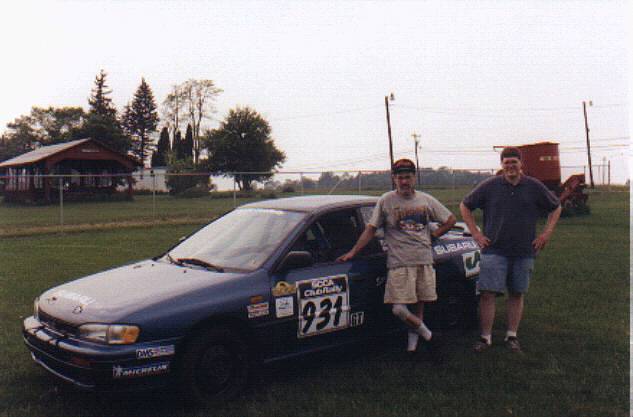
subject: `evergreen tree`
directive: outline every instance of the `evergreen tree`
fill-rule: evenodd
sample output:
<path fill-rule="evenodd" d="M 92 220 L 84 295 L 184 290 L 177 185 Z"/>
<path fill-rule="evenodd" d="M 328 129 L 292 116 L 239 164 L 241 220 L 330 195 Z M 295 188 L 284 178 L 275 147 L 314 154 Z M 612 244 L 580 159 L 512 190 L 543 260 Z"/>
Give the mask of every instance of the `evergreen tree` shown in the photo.
<path fill-rule="evenodd" d="M 183 152 L 185 156 L 185 158 L 193 158 L 194 156 L 194 148 L 193 133 L 192 126 L 188 123 L 185 137 L 183 143 Z"/>
<path fill-rule="evenodd" d="M 95 79 L 95 85 L 88 100 L 90 108 L 86 122 L 79 130 L 79 137 L 89 137 L 99 141 L 113 149 L 126 154 L 131 149 L 131 139 L 125 134 L 117 117 L 117 112 L 109 95 L 112 91 L 108 87 L 106 83 L 106 78 L 107 74 L 102 69 Z"/>
<path fill-rule="evenodd" d="M 173 146 L 172 150 L 176 160 L 184 160 L 185 156 L 183 142 L 180 130 L 179 129 L 176 133 L 174 137 Z"/>
<path fill-rule="evenodd" d="M 167 166 L 168 156 L 171 151 L 171 148 L 169 138 L 169 132 L 167 127 L 163 127 L 161 131 L 159 140 L 157 146 L 156 150 L 152 153 L 152 159 L 151 163 L 152 167 L 158 167 Z"/>
<path fill-rule="evenodd" d="M 131 135 L 133 140 L 132 145 L 132 153 L 143 162 L 153 146 L 150 140 L 149 135 L 156 130 L 158 123 L 157 107 L 154 99 L 152 90 L 142 77 L 142 80 L 134 95 L 132 102 L 126 106 L 123 116 L 122 124 L 127 134 Z"/>

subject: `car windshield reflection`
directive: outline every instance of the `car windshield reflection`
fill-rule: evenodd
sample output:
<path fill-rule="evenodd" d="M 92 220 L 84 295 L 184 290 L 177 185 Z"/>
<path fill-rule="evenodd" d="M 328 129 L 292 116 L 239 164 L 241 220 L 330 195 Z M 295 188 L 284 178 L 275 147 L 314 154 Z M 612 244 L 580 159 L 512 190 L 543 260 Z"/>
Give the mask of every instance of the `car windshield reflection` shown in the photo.
<path fill-rule="evenodd" d="M 280 210 L 246 208 L 235 210 L 216 220 L 197 232 L 174 248 L 166 255 L 172 260 L 193 259 L 197 260 L 198 265 L 205 264 L 211 265 L 217 270 L 231 269 L 254 270 L 260 267 L 297 224 L 304 218 L 305 214 Z"/>

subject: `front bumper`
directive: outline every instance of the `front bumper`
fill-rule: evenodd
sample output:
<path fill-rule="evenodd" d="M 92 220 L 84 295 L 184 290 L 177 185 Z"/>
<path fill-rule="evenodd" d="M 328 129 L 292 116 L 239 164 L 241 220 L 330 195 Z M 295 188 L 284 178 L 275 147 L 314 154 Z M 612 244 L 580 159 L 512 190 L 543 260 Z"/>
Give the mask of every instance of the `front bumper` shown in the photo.
<path fill-rule="evenodd" d="M 181 339 L 177 338 L 127 345 L 103 345 L 73 338 L 45 326 L 32 315 L 23 321 L 23 334 L 24 342 L 30 351 L 34 361 L 56 377 L 84 390 L 114 391 L 158 388 L 168 383 L 175 370 L 175 360 Z"/>

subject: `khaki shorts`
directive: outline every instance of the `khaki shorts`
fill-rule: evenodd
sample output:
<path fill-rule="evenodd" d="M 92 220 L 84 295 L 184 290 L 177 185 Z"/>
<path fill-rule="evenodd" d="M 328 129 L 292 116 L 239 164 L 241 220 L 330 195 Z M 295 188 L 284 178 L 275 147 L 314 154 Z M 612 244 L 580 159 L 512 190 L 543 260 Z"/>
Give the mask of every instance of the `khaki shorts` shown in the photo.
<path fill-rule="evenodd" d="M 435 271 L 432 265 L 418 265 L 420 266 L 401 267 L 388 270 L 388 276 L 385 291 L 384 302 L 390 304 L 410 304 L 422 301 L 429 302 L 437 300 Z"/>

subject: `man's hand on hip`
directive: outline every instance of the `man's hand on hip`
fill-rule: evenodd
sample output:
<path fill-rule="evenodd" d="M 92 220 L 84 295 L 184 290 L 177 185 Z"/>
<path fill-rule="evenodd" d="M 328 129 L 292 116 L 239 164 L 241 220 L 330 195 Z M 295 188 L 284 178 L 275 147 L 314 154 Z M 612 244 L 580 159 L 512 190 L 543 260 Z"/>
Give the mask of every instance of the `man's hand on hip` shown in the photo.
<path fill-rule="evenodd" d="M 477 231 L 476 233 L 473 233 L 473 237 L 481 249 L 483 249 L 488 246 L 489 246 L 491 242 L 489 238 L 487 237 L 482 233 Z"/>

